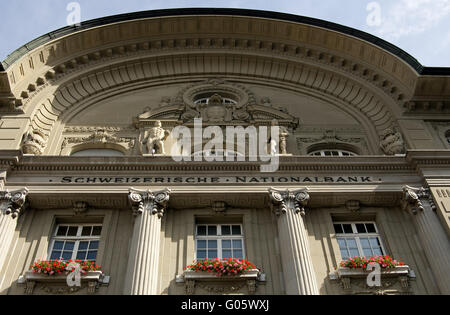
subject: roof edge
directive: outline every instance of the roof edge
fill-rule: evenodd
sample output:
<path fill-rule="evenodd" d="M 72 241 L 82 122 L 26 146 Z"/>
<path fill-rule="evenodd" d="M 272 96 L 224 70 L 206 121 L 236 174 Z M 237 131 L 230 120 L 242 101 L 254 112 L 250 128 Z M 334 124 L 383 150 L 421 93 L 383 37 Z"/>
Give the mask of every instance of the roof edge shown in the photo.
<path fill-rule="evenodd" d="M 148 18 L 175 16 L 200 15 L 221 15 L 251 17 L 273 19 L 304 24 L 323 28 L 349 35 L 368 42 L 377 46 L 385 50 L 401 59 L 409 65 L 420 75 L 445 76 L 450 75 L 450 67 L 425 67 L 416 59 L 408 53 L 400 48 L 380 38 L 365 32 L 349 27 L 320 19 L 278 12 L 248 9 L 222 8 L 177 8 L 175 9 L 165 9 L 133 12 L 94 19 L 82 22 L 77 26 L 67 26 L 48 33 L 33 40 L 19 48 L 7 56 L 5 60 L 0 63 L 0 71 L 6 71 L 9 67 L 26 54 L 38 47 L 51 41 L 76 32 L 92 28 L 110 24 Z"/>

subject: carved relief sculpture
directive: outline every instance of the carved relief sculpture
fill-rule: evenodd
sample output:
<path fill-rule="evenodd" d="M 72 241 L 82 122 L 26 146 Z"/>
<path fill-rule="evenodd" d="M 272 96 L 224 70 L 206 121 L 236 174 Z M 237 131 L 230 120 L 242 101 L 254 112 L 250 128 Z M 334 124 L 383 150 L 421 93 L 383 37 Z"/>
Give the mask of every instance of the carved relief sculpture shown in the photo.
<path fill-rule="evenodd" d="M 37 155 L 42 155 L 44 151 L 46 144 L 46 138 L 44 134 L 38 130 L 34 130 L 31 132 L 29 132 L 25 135 L 24 140 L 22 146 L 22 150 L 24 154 Z"/>
<path fill-rule="evenodd" d="M 381 148 L 386 155 L 390 155 L 403 154 L 405 153 L 405 146 L 403 138 L 400 132 L 398 132 L 390 128 L 388 128 L 382 133 L 381 140 L 380 144 Z"/>
<path fill-rule="evenodd" d="M 170 132 L 162 128 L 162 124 L 161 121 L 156 121 L 153 128 L 151 128 L 144 133 L 144 138 L 142 142 L 146 149 L 147 154 L 159 154 L 164 155 L 165 153 L 164 142 L 170 134 Z"/>
<path fill-rule="evenodd" d="M 4 212 L 6 215 L 10 215 L 13 219 L 17 218 L 25 206 L 26 198 L 28 194 L 28 190 L 29 189 L 25 188 L 17 191 L 9 192 L 8 190 L 4 191 L 0 191 L 0 211 Z"/>

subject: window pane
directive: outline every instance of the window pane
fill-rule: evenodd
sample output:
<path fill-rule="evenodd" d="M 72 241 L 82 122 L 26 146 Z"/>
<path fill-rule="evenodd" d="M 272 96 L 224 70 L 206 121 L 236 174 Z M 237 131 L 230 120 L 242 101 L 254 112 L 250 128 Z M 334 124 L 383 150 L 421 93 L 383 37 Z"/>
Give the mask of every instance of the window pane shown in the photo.
<path fill-rule="evenodd" d="M 339 224 L 334 224 L 334 229 L 336 234 L 342 234 L 343 232 L 342 226 Z"/>
<path fill-rule="evenodd" d="M 360 238 L 361 246 L 364 248 L 371 248 L 368 238 Z"/>
<path fill-rule="evenodd" d="M 86 258 L 86 253 L 88 252 L 84 251 L 81 251 L 77 253 L 76 259 L 83 260 L 87 259 Z"/>
<path fill-rule="evenodd" d="M 205 240 L 198 240 L 197 243 L 197 248 L 202 249 L 206 249 L 207 247 L 207 241 Z"/>
<path fill-rule="evenodd" d="M 208 226 L 208 235 L 211 236 L 216 236 L 217 234 L 217 226 Z"/>
<path fill-rule="evenodd" d="M 95 226 L 93 227 L 92 236 L 100 236 L 102 231 L 102 226 Z"/>
<path fill-rule="evenodd" d="M 346 260 L 346 259 L 350 258 L 349 255 L 349 253 L 347 249 L 341 249 L 341 253 L 342 259 Z"/>
<path fill-rule="evenodd" d="M 208 253 L 208 257 L 209 259 L 213 259 L 218 258 L 217 251 L 218 250 L 209 250 Z"/>
<path fill-rule="evenodd" d="M 50 260 L 59 260 L 61 256 L 61 251 L 53 251 L 51 255 Z"/>
<path fill-rule="evenodd" d="M 53 250 L 62 250 L 64 245 L 64 241 L 55 241 L 54 243 Z"/>
<path fill-rule="evenodd" d="M 242 240 L 233 240 L 233 249 L 242 249 Z"/>
<path fill-rule="evenodd" d="M 91 236 L 92 226 L 85 226 L 84 228 L 83 226 L 82 233 L 81 235 L 84 236 Z"/>
<path fill-rule="evenodd" d="M 205 236 L 207 235 L 206 231 L 207 232 L 206 226 L 198 226 L 197 229 L 197 235 L 201 236 Z"/>
<path fill-rule="evenodd" d="M 95 260 L 97 255 L 97 251 L 89 251 L 86 259 L 89 260 Z"/>
<path fill-rule="evenodd" d="M 341 249 L 345 249 L 347 248 L 346 244 L 345 239 L 339 238 L 337 239 L 340 249 L 343 250 Z"/>
<path fill-rule="evenodd" d="M 367 232 L 370 233 L 376 233 L 375 225 L 373 224 L 366 224 Z"/>
<path fill-rule="evenodd" d="M 67 226 L 60 226 L 59 225 L 58 230 L 56 235 L 59 236 L 66 236 L 68 228 Z"/>
<path fill-rule="evenodd" d="M 358 257 L 360 255 L 358 249 L 356 248 L 351 248 L 349 249 L 351 257 Z"/>
<path fill-rule="evenodd" d="M 375 256 L 382 256 L 383 254 L 382 250 L 380 249 L 382 248 L 374 248 L 373 251 Z"/>
<path fill-rule="evenodd" d="M 382 244 L 380 244 L 378 238 L 370 238 L 370 243 L 372 246 L 373 247 L 378 247 Z"/>
<path fill-rule="evenodd" d="M 62 255 L 63 260 L 68 260 L 72 258 L 72 252 L 63 252 Z"/>
<path fill-rule="evenodd" d="M 350 248 L 357 248 L 357 244 L 355 239 L 346 239 L 347 245 Z"/>
<path fill-rule="evenodd" d="M 232 227 L 223 225 L 221 228 L 222 232 L 222 235 L 231 235 L 231 228 Z"/>
<path fill-rule="evenodd" d="M 351 224 L 343 224 L 344 233 L 349 234 L 353 234 L 353 232 Z"/>
<path fill-rule="evenodd" d="M 363 249 L 364 255 L 364 256 L 369 257 L 375 256 L 374 255 L 373 251 L 369 248 L 365 248 Z"/>
<path fill-rule="evenodd" d="M 366 232 L 365 225 L 363 224 L 356 224 L 356 228 L 358 233 L 366 234 Z"/>
<path fill-rule="evenodd" d="M 69 227 L 68 231 L 67 236 L 77 236 L 78 228 L 77 226 L 72 226 L 70 227 Z"/>
<path fill-rule="evenodd" d="M 243 251 L 241 250 L 234 250 L 234 256 L 233 258 L 239 259 L 243 259 Z"/>
<path fill-rule="evenodd" d="M 78 250 L 87 250 L 88 248 L 89 242 L 81 242 L 80 241 Z"/>
<path fill-rule="evenodd" d="M 226 249 L 230 249 L 232 248 L 231 244 L 231 240 L 222 240 L 222 248 Z"/>
<path fill-rule="evenodd" d="M 75 243 L 76 242 L 66 242 L 64 248 L 65 251 L 73 251 Z"/>
<path fill-rule="evenodd" d="M 216 249 L 218 248 L 217 244 L 217 240 L 209 240 L 208 243 L 208 249 Z"/>
<path fill-rule="evenodd" d="M 222 253 L 222 258 L 226 259 L 231 258 L 233 258 L 232 251 L 230 250 L 223 250 Z"/>
<path fill-rule="evenodd" d="M 198 250 L 197 253 L 197 259 L 206 259 L 207 257 L 207 251 L 205 250 Z"/>
<path fill-rule="evenodd" d="M 240 235 L 242 234 L 241 230 L 241 226 L 237 225 L 233 225 L 235 226 L 232 226 L 232 234 L 235 235 Z"/>
<path fill-rule="evenodd" d="M 94 249 L 98 249 L 99 243 L 99 241 L 91 241 L 89 245 L 89 249 L 91 250 Z"/>

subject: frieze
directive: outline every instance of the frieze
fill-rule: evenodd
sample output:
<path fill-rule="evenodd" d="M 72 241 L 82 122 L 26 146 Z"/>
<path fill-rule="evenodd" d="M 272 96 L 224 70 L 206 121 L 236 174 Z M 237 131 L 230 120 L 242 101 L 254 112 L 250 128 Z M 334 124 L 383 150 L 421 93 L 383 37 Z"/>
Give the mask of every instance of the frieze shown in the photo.
<path fill-rule="evenodd" d="M 43 182 L 61 184 L 145 184 L 172 184 L 176 185 L 215 184 L 327 184 L 365 184 L 378 183 L 382 182 L 381 178 L 370 176 L 346 176 L 341 176 L 232 176 L 228 177 L 214 176 L 150 176 L 146 177 L 138 176 L 127 176 L 123 177 L 109 176 L 72 176 L 41 178 L 30 178 L 28 182 Z"/>

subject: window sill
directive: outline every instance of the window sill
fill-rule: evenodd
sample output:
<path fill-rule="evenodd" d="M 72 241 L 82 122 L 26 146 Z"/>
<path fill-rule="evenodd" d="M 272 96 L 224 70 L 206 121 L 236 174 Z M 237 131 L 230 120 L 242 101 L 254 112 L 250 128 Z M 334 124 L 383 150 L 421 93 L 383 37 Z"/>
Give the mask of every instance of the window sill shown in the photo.
<path fill-rule="evenodd" d="M 33 294 L 37 284 L 41 284 L 38 289 L 44 293 L 59 294 L 67 294 L 79 292 L 87 287 L 87 294 L 95 294 L 100 285 L 105 285 L 106 287 L 109 283 L 110 277 L 105 275 L 100 271 L 95 271 L 89 272 L 81 276 L 81 287 L 69 287 L 67 284 L 67 275 L 48 275 L 35 273 L 31 271 L 27 271 L 24 275 L 19 278 L 18 284 L 25 284 L 25 293 L 29 295 Z"/>
<path fill-rule="evenodd" d="M 329 279 L 338 282 L 346 294 L 378 294 L 382 295 L 393 294 L 411 294 L 411 287 L 410 280 L 415 280 L 415 275 L 409 266 L 401 266 L 390 269 L 382 269 L 380 277 L 380 285 L 371 287 L 368 284 L 367 279 L 373 275 L 373 271 L 367 271 L 360 268 L 356 269 L 341 267 L 329 274 Z"/>
<path fill-rule="evenodd" d="M 180 284 L 185 284 L 186 295 L 194 295 L 197 287 L 208 293 L 213 294 L 229 294 L 236 293 L 234 294 L 242 293 L 244 287 L 247 286 L 248 294 L 252 295 L 256 293 L 257 283 L 265 283 L 265 274 L 261 274 L 259 270 L 255 269 L 254 270 L 250 270 L 240 275 L 234 276 L 218 276 L 217 274 L 209 272 L 205 272 L 185 271 L 183 275 L 177 276 L 176 282 Z"/>

